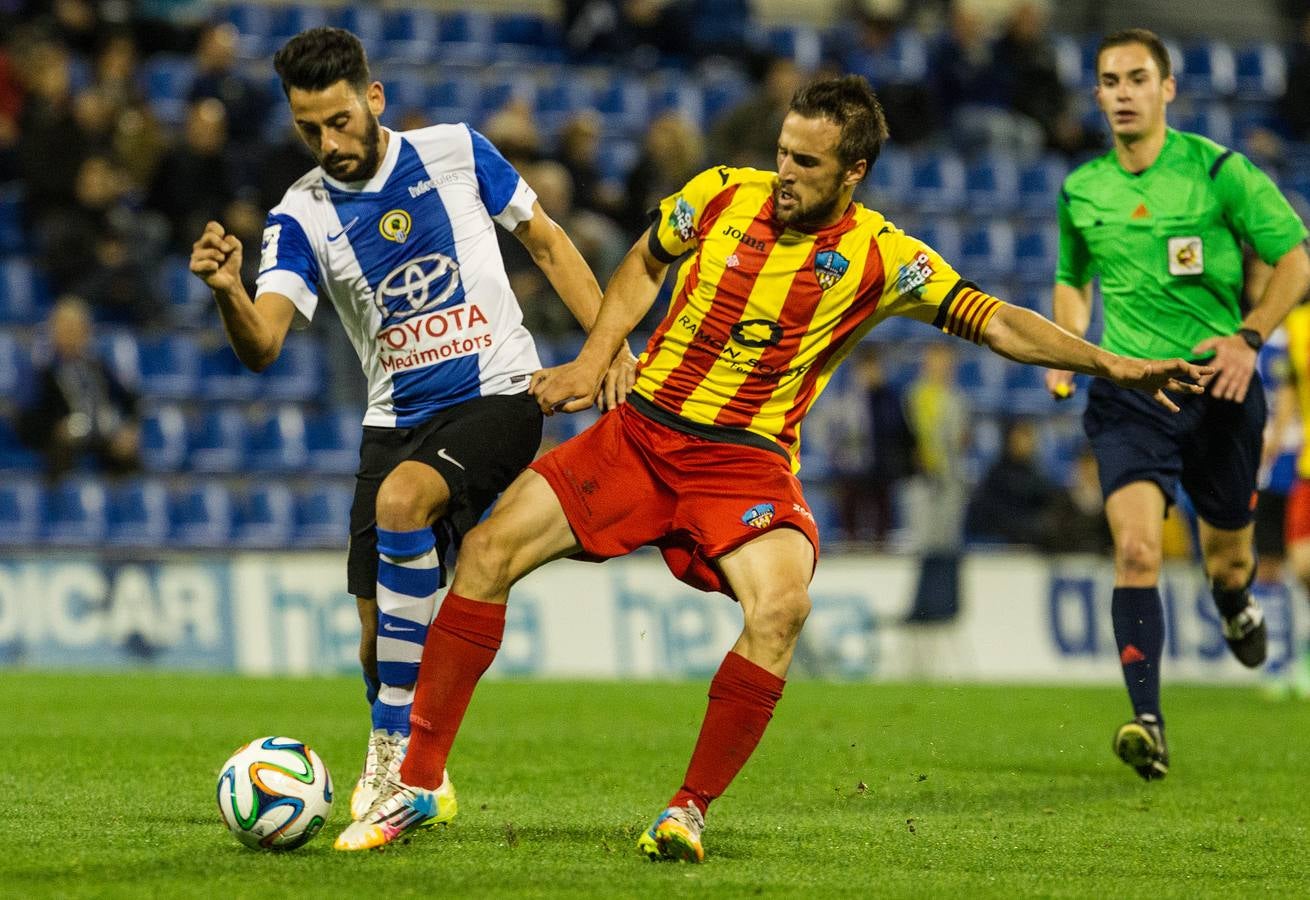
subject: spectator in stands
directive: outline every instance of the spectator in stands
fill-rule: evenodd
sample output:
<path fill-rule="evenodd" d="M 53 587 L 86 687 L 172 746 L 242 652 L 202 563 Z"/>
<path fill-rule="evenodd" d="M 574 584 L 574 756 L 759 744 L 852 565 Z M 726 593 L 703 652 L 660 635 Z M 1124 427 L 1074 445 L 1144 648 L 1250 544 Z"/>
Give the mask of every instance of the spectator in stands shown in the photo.
<path fill-rule="evenodd" d="M 563 0 L 563 22 L 566 44 L 572 58 L 581 62 L 621 63 L 643 71 L 654 69 L 662 60 L 685 57 L 692 49 L 692 30 L 691 5 L 685 0 Z"/>
<path fill-rule="evenodd" d="M 995 150 L 1026 158 L 1037 156 L 1045 143 L 1045 133 L 1035 121 L 1010 109 L 1006 77 L 999 71 L 988 26 L 978 10 L 966 2 L 953 5 L 947 31 L 940 36 L 930 51 L 928 65 L 931 94 L 952 139 L 966 151 Z"/>
<path fill-rule="evenodd" d="M 95 87 L 106 95 L 114 105 L 116 112 L 139 106 L 145 101 L 138 83 L 138 53 L 136 44 L 130 32 L 124 29 L 113 31 L 104 36 L 97 50 L 94 61 L 95 77 Z"/>
<path fill-rule="evenodd" d="M 776 162 L 777 138 L 792 97 L 803 82 L 803 74 L 793 60 L 783 57 L 770 57 L 757 75 L 757 86 L 749 97 L 720 116 L 711 127 L 707 143 L 710 158 L 722 160 L 729 165 L 770 169 Z"/>
<path fill-rule="evenodd" d="M 863 75 L 875 85 L 884 108 L 890 132 L 898 144 L 912 144 L 931 136 L 940 128 L 942 113 L 938 99 L 929 87 L 903 68 L 897 48 L 897 31 L 904 24 L 902 4 L 895 2 L 853 3 L 849 21 L 837 38 L 846 45 L 839 54 L 844 71 Z"/>
<path fill-rule="evenodd" d="M 73 188 L 83 155 L 73 112 L 71 57 L 67 49 L 59 43 L 44 41 L 35 44 L 22 54 L 21 67 L 27 93 L 19 121 L 18 166 L 26 191 L 25 209 L 29 227 L 34 227 L 45 213 L 73 202 Z"/>
<path fill-rule="evenodd" d="M 574 204 L 578 209 L 585 210 L 614 219 L 621 204 L 621 194 L 603 184 L 599 163 L 602 122 L 596 113 L 588 110 L 574 115 L 562 127 L 557 137 L 557 161 L 564 165 L 572 179 Z"/>
<path fill-rule="evenodd" d="M 969 406 L 955 380 L 955 349 L 946 343 L 933 342 L 924 349 L 919 373 L 907 392 L 907 408 L 917 450 L 917 473 L 910 481 L 906 493 L 912 548 L 923 553 L 947 553 L 959 547 L 966 496 L 966 486 L 964 462 L 969 438 Z"/>
<path fill-rule="evenodd" d="M 842 476 L 840 486 L 842 527 L 847 536 L 857 538 L 869 535 L 876 546 L 883 544 L 896 523 L 896 498 L 901 483 L 914 472 L 916 441 L 908 422 L 901 390 L 887 380 L 878 352 L 873 345 L 866 343 L 858 347 L 854 375 L 856 380 L 855 393 L 864 410 L 858 469 Z"/>
<path fill-rule="evenodd" d="M 965 528 L 967 536 L 972 540 L 994 541 L 1013 545 L 1044 546 L 1049 539 L 1061 492 L 1060 488 L 1043 474 L 1038 461 L 1039 435 L 1036 425 L 1029 419 L 1018 419 L 1008 423 L 1005 429 L 1002 451 L 977 486 L 969 504 Z"/>
<path fill-rule="evenodd" d="M 147 201 L 149 207 L 163 214 L 168 220 L 170 245 L 178 252 L 190 249 L 192 235 L 202 232 L 206 222 L 220 218 L 226 206 L 236 198 L 236 175 L 229 147 L 227 111 L 220 100 L 205 97 L 188 106 L 181 143 L 165 154 L 157 170 Z"/>
<path fill-rule="evenodd" d="M 56 302 L 48 320 L 50 357 L 35 373 L 33 397 L 20 414 L 19 427 L 24 439 L 43 455 L 47 473 L 53 480 L 87 459 L 108 474 L 124 474 L 140 468 L 136 396 L 95 353 L 92 342 L 92 322 L 89 306 L 80 298 L 68 294 Z"/>
<path fill-rule="evenodd" d="M 1278 113 L 1285 126 L 1288 137 L 1301 142 L 1310 141 L 1310 10 L 1303 10 L 1296 20 L 1296 43 L 1289 49 L 1285 91 L 1278 104 Z"/>
<path fill-rule="evenodd" d="M 19 138 L 19 125 L 25 93 L 15 55 L 10 31 L 0 41 L 0 183 L 18 178 L 17 150 Z"/>
<path fill-rule="evenodd" d="M 1047 551 L 1057 553 L 1087 553 L 1107 555 L 1113 550 L 1113 544 L 1104 508 L 1095 456 L 1088 447 L 1084 446 L 1074 460 L 1070 486 L 1058 494 L 1045 540 L 1040 545 Z"/>
<path fill-rule="evenodd" d="M 541 136 L 530 105 L 522 99 L 514 98 L 489 118 L 481 129 L 485 137 L 499 149 L 507 161 L 520 170 L 541 158 Z"/>
<path fill-rule="evenodd" d="M 196 67 L 195 78 L 191 86 L 188 99 L 192 103 L 207 98 L 218 99 L 226 109 L 228 122 L 247 123 L 263 123 L 270 107 L 270 99 L 262 87 L 241 72 L 237 64 L 238 31 L 229 23 L 212 23 L 201 30 L 194 56 Z"/>
<path fill-rule="evenodd" d="M 644 136 L 641 156 L 628 177 L 622 225 L 635 233 L 649 224 L 649 211 L 657 206 L 663 198 L 675 192 L 700 171 L 704 155 L 702 138 L 697 126 L 670 110 L 653 119 Z"/>

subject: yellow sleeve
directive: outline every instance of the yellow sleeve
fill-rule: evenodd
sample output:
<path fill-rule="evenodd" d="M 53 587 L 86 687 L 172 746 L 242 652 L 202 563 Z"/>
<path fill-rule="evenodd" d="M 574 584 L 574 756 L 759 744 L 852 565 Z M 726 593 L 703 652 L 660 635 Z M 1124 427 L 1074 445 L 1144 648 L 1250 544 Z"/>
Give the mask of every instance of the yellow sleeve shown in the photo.
<path fill-rule="evenodd" d="M 885 280 L 883 297 L 880 304 L 887 314 L 903 316 L 927 323 L 950 334 L 978 343 L 988 322 L 1004 302 L 978 289 L 976 285 L 962 278 L 944 258 L 925 243 L 898 230 L 888 230 L 877 238 L 884 262 Z"/>
<path fill-rule="evenodd" d="M 651 213 L 653 221 L 650 232 L 649 245 L 653 254 L 663 262 L 670 263 L 691 249 L 699 240 L 701 223 L 707 208 L 715 199 L 741 182 L 745 173 L 753 171 L 720 166 L 705 171 L 692 178 L 679 192 L 663 199 L 656 210 Z"/>

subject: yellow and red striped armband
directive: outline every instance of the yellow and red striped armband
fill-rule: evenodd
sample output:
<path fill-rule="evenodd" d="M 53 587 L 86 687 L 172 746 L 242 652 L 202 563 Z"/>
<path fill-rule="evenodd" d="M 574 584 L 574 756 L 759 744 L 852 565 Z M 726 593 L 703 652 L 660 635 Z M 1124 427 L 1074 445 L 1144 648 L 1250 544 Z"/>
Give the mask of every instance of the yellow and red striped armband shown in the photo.
<path fill-rule="evenodd" d="M 980 343 L 986 325 L 1003 304 L 1002 300 L 975 288 L 971 284 L 962 282 L 959 290 L 954 292 L 954 297 L 950 301 L 940 326 L 947 333 L 960 337 L 975 343 Z"/>

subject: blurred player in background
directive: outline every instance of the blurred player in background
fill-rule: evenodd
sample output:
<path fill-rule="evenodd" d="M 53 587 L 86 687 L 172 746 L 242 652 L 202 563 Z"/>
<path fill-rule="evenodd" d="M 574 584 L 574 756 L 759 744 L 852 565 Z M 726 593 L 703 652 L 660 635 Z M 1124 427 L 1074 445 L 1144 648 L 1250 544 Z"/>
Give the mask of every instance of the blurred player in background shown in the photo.
<path fill-rule="evenodd" d="M 1310 592 L 1310 304 L 1294 308 L 1286 318 L 1288 376 L 1287 393 L 1291 395 L 1293 408 L 1282 417 L 1290 422 L 1299 420 L 1302 437 L 1301 448 L 1296 460 L 1295 478 L 1286 501 L 1285 539 L 1286 557 L 1292 572 L 1306 590 Z M 1289 681 L 1292 692 L 1303 696 L 1310 692 L 1310 646 L 1293 648 Z"/>
<path fill-rule="evenodd" d="M 488 140 L 461 123 L 396 133 L 378 124 L 386 103 L 382 84 L 371 80 L 363 48 L 356 37 L 343 29 L 315 28 L 293 38 L 273 57 L 298 132 L 320 165 L 293 184 L 266 221 L 254 302 L 239 279 L 243 247 L 220 223 L 211 222 L 193 248 L 190 267 L 213 291 L 230 342 L 242 362 L 258 372 L 276 360 L 289 327 L 312 318 L 320 296 L 331 300 L 363 364 L 369 398 L 350 526 L 348 589 L 357 598 L 362 630 L 360 656 L 369 690 L 373 724 L 364 770 L 352 798 L 352 816 L 364 815 L 384 782 L 395 775 L 407 744 L 413 683 L 440 585 L 445 551 L 476 523 L 490 503 L 534 456 L 541 438 L 541 413 L 526 390 L 540 362 L 503 268 L 493 223 L 514 232 L 582 327 L 591 327 L 601 298 L 598 283 L 566 234 L 543 212 L 533 192 Z M 610 384 L 610 403 L 630 386 L 631 371 L 619 365 Z"/>
<path fill-rule="evenodd" d="M 1128 355 L 1208 358 L 1216 373 L 1205 395 L 1180 399 L 1181 413 L 1169 417 L 1135 393 L 1098 378 L 1091 385 L 1084 424 L 1095 453 L 1115 547 L 1116 580 L 1111 617 L 1135 717 L 1114 735 L 1114 751 L 1146 780 L 1165 777 L 1169 760 L 1160 705 L 1160 670 L 1165 620 L 1158 587 L 1163 519 L 1180 481 L 1199 513 L 1201 551 L 1229 648 L 1246 667 L 1260 666 L 1267 654 L 1264 615 L 1249 590 L 1253 576 L 1252 517 L 1265 416 L 1264 392 L 1252 375 L 1261 344 L 1310 286 L 1310 260 L 1303 246 L 1307 229 L 1271 181 L 1243 156 L 1200 136 L 1168 129 L 1164 110 L 1176 93 L 1167 50 L 1155 34 L 1136 28 L 1104 37 L 1097 54 L 1097 99 L 1114 135 L 1114 149 L 1070 173 L 1059 198 L 1060 256 L 1054 291 L 1054 321 L 1076 334 L 1085 334 L 1090 320 L 1092 278 L 1099 275 L 1105 307 L 1103 348 Z M 1242 315 L 1243 242 L 1275 268 L 1258 303 Z M 1049 371 L 1046 384 L 1058 398 L 1072 393 L 1072 372 Z"/>
<path fill-rule="evenodd" d="M 453 815 L 453 794 L 443 776 L 446 759 L 474 688 L 501 645 L 509 587 L 530 571 L 563 555 L 598 561 L 653 544 L 677 578 L 702 590 L 723 592 L 740 603 L 745 628 L 711 682 L 707 713 L 682 786 L 638 843 L 651 859 L 701 860 L 704 814 L 750 757 L 773 714 L 809 604 L 808 586 L 818 557 L 818 532 L 797 478 L 800 423 L 838 366 L 871 327 L 892 315 L 911 317 L 1020 361 L 1067 366 L 1146 391 L 1172 409 L 1164 390 L 1200 390 L 1179 380 L 1201 378 L 1210 371 L 1178 361 L 1131 360 L 1094 347 L 1028 310 L 1007 305 L 964 280 L 933 250 L 851 199 L 887 137 L 882 108 L 862 77 L 816 81 L 794 96 L 777 144 L 778 173 L 723 167 L 706 170 L 661 202 L 650 229 L 631 248 L 609 285 L 596 326 L 574 362 L 535 374 L 532 389 L 544 411 L 578 411 L 592 406 L 611 357 L 652 305 L 670 264 L 692 252 L 679 275 L 669 311 L 646 347 L 629 402 L 539 460 L 514 482 L 490 519 L 467 535 L 453 584 L 430 630 L 413 711 L 413 737 L 394 793 L 339 836 L 335 847 L 352 851 L 384 845 L 416 826 Z"/>

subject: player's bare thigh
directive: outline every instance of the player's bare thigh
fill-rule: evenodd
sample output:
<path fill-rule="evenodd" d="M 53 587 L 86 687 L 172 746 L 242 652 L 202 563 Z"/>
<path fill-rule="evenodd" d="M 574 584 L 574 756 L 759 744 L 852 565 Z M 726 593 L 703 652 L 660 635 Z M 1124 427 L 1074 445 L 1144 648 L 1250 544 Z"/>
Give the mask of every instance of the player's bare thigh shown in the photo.
<path fill-rule="evenodd" d="M 743 632 L 733 650 L 776 675 L 784 677 L 789 666 L 797 639 L 810 610 L 808 588 L 815 566 L 815 550 L 809 539 L 797 529 L 781 525 L 770 530 L 715 560 L 741 605 L 745 622 Z"/>
<path fill-rule="evenodd" d="M 393 531 L 406 531 L 429 527 L 446 512 L 451 497 L 449 485 L 438 471 L 424 463 L 413 460 L 406 460 L 397 465 L 384 479 L 378 490 L 376 501 L 376 516 L 378 527 Z"/>
<path fill-rule="evenodd" d="M 561 504 L 547 481 L 533 470 L 527 468 L 508 487 L 487 520 L 474 528 L 465 536 L 458 557 L 452 590 L 461 596 L 485 602 L 505 603 L 510 588 L 516 581 L 548 561 L 576 553 L 582 549 L 570 526 Z"/>
<path fill-rule="evenodd" d="M 1125 587 L 1151 587 L 1158 582 L 1162 556 L 1163 523 L 1166 506 L 1165 497 L 1159 485 L 1152 481 L 1136 481 L 1119 488 L 1107 498 L 1105 507 L 1115 547 L 1116 586 Z"/>

